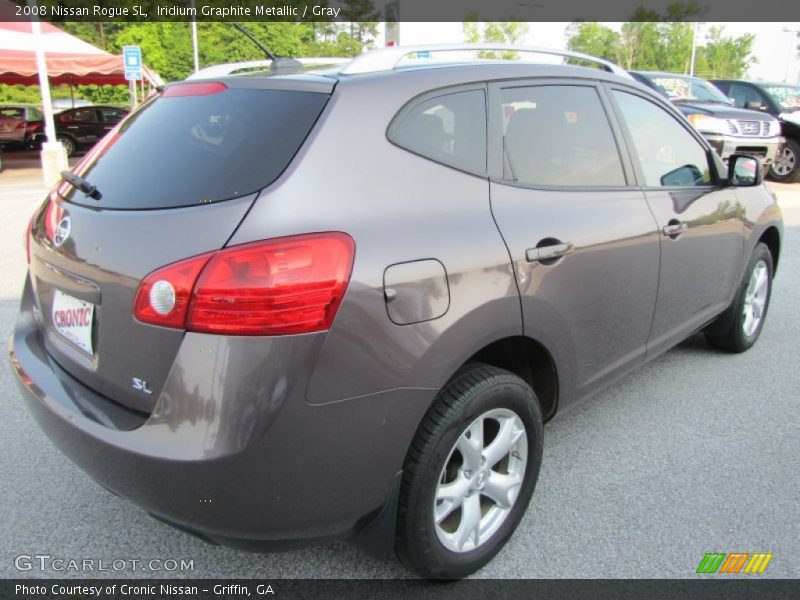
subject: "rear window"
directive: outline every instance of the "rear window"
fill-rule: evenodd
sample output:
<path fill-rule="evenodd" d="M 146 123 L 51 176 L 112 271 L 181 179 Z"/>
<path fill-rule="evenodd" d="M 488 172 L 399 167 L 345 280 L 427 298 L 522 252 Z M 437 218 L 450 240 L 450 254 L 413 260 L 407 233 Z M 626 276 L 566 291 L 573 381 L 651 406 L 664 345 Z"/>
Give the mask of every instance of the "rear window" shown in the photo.
<path fill-rule="evenodd" d="M 148 209 L 180 207 L 221 201 L 250 194 L 272 183 L 288 165 L 310 131 L 328 99 L 328 94 L 304 91 L 244 89 L 227 89 L 213 94 L 167 97 L 160 97 L 145 105 L 124 121 L 115 139 L 108 139 L 106 148 L 79 170 L 79 174 L 99 190 L 102 199 L 95 201 L 73 187 L 68 188 L 67 199 L 78 204 L 118 209 Z"/>
<path fill-rule="evenodd" d="M 485 96 L 482 89 L 444 94 L 421 102 L 403 110 L 393 122 L 388 130 L 388 138 L 396 144 L 410 151 L 438 162 L 472 173 L 481 174 L 486 171 L 486 123 Z"/>
<path fill-rule="evenodd" d="M 0 110 L 0 117 L 13 118 L 24 118 L 24 109 L 13 107 L 2 107 Z"/>

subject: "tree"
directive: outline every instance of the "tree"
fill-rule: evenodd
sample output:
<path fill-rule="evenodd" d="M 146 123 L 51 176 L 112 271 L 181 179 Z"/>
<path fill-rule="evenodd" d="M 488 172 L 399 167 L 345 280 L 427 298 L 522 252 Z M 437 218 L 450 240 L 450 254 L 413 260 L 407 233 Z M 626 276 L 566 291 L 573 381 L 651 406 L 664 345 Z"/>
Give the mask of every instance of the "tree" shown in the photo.
<path fill-rule="evenodd" d="M 360 46 L 366 46 L 370 47 L 377 33 L 377 21 L 380 17 L 379 13 L 375 11 L 373 2 L 370 0 L 343 0 L 343 6 L 340 14 L 349 22 L 349 31 L 350 37 L 356 40 Z"/>
<path fill-rule="evenodd" d="M 629 21 L 623 24 L 619 33 L 604 25 L 588 22 L 575 22 L 568 27 L 568 48 L 616 62 L 628 70 L 655 70 L 679 73 L 689 73 L 694 25 L 681 20 L 699 16 L 702 12 L 697 2 L 677 2 L 668 6 L 666 18 L 640 6 Z M 707 37 L 705 45 L 698 44 L 696 55 L 695 72 L 703 77 L 742 77 L 748 65 L 755 61 L 752 55 L 753 36 L 749 34 L 735 38 L 722 36 L 722 28 L 712 28 Z"/>
<path fill-rule="evenodd" d="M 524 39 L 529 30 L 527 23 L 516 21 L 477 23 L 477 15 L 471 13 L 466 16 L 468 20 L 462 23 L 462 29 L 466 43 L 474 43 L 481 42 L 508 44 L 515 44 Z M 478 57 L 490 59 L 497 58 L 497 52 L 481 51 Z M 513 59 L 517 57 L 517 52 L 502 52 L 501 56 L 505 59 Z"/>
<path fill-rule="evenodd" d="M 696 71 L 698 75 L 707 78 L 727 78 L 738 79 L 743 77 L 749 66 L 758 60 L 752 56 L 752 48 L 755 38 L 754 34 L 746 34 L 737 38 L 723 37 L 723 27 L 712 27 L 707 35 L 705 45 L 697 50 L 700 60 Z"/>

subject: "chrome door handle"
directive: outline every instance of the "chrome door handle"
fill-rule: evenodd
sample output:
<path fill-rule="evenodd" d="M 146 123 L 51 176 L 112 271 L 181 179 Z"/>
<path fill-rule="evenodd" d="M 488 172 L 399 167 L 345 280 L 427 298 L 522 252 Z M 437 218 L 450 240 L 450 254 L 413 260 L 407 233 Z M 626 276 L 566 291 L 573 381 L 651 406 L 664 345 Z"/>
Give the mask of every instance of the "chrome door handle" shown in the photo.
<path fill-rule="evenodd" d="M 671 223 L 667 225 L 662 228 L 662 232 L 665 236 L 670 237 L 675 237 L 684 233 L 687 229 L 687 224 L 683 222 L 677 223 Z"/>
<path fill-rule="evenodd" d="M 574 248 L 573 243 L 561 243 L 555 245 L 532 248 L 526 250 L 526 258 L 528 262 L 531 262 L 551 260 L 558 258 L 570 253 Z"/>

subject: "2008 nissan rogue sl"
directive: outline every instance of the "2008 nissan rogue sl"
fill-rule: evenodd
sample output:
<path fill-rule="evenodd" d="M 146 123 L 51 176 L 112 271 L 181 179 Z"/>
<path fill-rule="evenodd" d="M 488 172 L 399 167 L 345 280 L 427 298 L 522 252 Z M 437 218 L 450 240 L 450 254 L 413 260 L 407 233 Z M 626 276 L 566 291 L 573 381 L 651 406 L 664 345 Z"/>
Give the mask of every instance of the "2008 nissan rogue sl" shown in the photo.
<path fill-rule="evenodd" d="M 783 230 L 776 199 L 762 184 L 758 158 L 733 155 L 728 168 L 676 109 L 613 65 L 597 60 L 602 69 L 546 62 L 463 59 L 464 46 L 391 48 L 362 56 L 333 73 L 233 76 L 173 83 L 125 119 L 73 169 L 37 210 L 26 233 L 29 267 L 10 358 L 31 412 L 59 449 L 102 485 L 165 521 L 216 542 L 251 549 L 278 549 L 354 535 L 378 554 L 393 550 L 403 563 L 423 577 L 463 577 L 487 563 L 510 537 L 530 502 L 542 459 L 543 425 L 556 411 L 599 390 L 698 331 L 718 348 L 740 353 L 755 344 L 764 324 Z M 454 49 L 456 60 L 435 60 Z"/>

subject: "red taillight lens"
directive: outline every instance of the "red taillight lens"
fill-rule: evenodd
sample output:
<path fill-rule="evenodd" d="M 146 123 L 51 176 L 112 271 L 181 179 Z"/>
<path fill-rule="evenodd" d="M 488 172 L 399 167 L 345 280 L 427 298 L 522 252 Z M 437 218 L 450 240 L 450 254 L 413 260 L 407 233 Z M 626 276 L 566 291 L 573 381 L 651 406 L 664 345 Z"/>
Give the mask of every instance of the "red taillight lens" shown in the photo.
<path fill-rule="evenodd" d="M 47 238 L 51 243 L 54 239 L 56 230 L 62 218 L 63 212 L 62 206 L 51 198 L 49 201 L 45 210 L 44 219 L 45 232 Z"/>
<path fill-rule="evenodd" d="M 272 335 L 305 333 L 329 329 L 344 295 L 351 274 L 354 252 L 354 241 L 344 233 L 330 233 L 302 235 L 236 246 L 169 266 L 149 275 L 140 286 L 135 303 L 135 314 L 140 321 L 171 327 L 184 327 L 190 331 L 236 335 Z M 174 281 L 176 270 L 184 265 L 192 265 L 184 273 L 187 278 L 194 274 L 194 287 L 187 310 L 180 311 L 185 285 Z M 159 281 L 167 281 L 175 290 L 175 309 L 167 315 L 158 314 L 153 304 L 164 311 L 163 299 L 171 297 L 165 283 L 151 295 L 152 288 Z"/>
<path fill-rule="evenodd" d="M 185 327 L 187 312 L 193 288 L 199 274 L 213 254 L 204 254 L 167 266 L 156 271 L 147 276 L 140 285 L 134 301 L 134 314 L 137 319 L 146 323 L 168 327 L 181 329 Z M 153 292 L 157 293 L 165 287 L 163 281 L 171 286 L 173 295 L 171 308 L 163 303 L 156 302 Z"/>
<path fill-rule="evenodd" d="M 30 265 L 31 259 L 31 240 L 32 230 L 33 224 L 38 214 L 40 209 L 37 208 L 29 220 L 26 228 L 24 234 L 24 244 L 26 252 L 27 264 Z"/>

